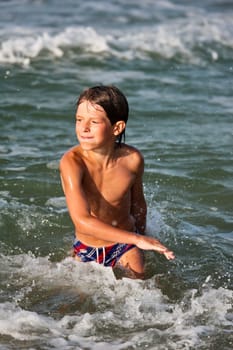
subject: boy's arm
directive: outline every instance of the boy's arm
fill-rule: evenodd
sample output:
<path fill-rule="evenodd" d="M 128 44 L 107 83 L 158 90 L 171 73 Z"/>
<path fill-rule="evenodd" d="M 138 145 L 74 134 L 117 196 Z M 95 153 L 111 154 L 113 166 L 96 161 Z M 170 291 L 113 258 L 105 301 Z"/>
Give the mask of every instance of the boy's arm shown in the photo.
<path fill-rule="evenodd" d="M 135 182 L 132 187 L 131 192 L 131 213 L 135 220 L 135 224 L 136 226 L 137 232 L 144 235 L 146 230 L 146 225 L 147 207 L 144 194 L 143 187 L 143 183 L 142 179 L 144 171 L 144 160 L 142 156 Z"/>

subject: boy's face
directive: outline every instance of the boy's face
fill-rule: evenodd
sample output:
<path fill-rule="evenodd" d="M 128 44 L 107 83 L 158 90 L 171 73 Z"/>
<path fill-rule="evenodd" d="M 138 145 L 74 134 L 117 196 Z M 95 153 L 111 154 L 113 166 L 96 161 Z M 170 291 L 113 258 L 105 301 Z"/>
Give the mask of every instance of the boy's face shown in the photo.
<path fill-rule="evenodd" d="M 111 124 L 103 108 L 98 105 L 94 105 L 90 102 L 85 100 L 79 104 L 76 114 L 76 134 L 79 142 L 82 148 L 86 150 L 91 150 L 103 148 L 108 147 L 115 142 L 114 128 Z"/>

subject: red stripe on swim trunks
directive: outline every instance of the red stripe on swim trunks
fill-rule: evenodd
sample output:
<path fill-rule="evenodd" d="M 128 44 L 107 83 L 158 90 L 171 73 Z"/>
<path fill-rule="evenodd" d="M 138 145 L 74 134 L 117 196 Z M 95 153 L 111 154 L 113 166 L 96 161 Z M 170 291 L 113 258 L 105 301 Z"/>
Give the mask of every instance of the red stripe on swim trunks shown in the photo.
<path fill-rule="evenodd" d="M 87 249 L 88 247 L 84 244 L 80 242 L 76 242 L 78 243 L 74 244 L 74 249 L 75 253 L 77 253 L 82 249 Z"/>

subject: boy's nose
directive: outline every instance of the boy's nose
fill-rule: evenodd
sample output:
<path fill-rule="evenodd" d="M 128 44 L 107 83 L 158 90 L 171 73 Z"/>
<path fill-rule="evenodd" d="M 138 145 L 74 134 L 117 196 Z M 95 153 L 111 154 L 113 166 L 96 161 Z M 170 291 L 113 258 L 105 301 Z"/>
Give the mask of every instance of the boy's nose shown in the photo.
<path fill-rule="evenodd" d="M 83 125 L 82 126 L 84 131 L 89 131 L 90 129 L 90 123 L 88 122 L 83 122 Z"/>

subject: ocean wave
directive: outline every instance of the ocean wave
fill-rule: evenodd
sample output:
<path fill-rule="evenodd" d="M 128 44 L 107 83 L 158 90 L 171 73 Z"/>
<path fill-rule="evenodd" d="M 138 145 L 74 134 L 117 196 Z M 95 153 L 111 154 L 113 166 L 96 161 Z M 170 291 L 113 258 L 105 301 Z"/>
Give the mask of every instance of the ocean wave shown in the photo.
<path fill-rule="evenodd" d="M 232 54 L 233 44 L 233 27 L 230 15 L 221 16 L 211 15 L 207 17 L 203 14 L 190 13 L 188 16 L 142 26 L 143 27 L 128 27 L 127 32 L 123 29 L 115 29 L 109 30 L 107 34 L 99 32 L 93 27 L 75 26 L 66 27 L 61 31 L 57 33 L 53 33 L 50 29 L 46 30 L 38 29 L 16 28 L 8 33 L 5 31 L 0 34 L 1 41 L 0 52 L 0 63 L 29 65 L 33 59 L 37 58 L 41 55 L 50 55 L 54 58 L 61 58 L 70 51 L 75 53 L 79 50 L 79 55 L 88 54 L 91 56 L 112 56 L 118 59 L 124 59 L 131 60 L 136 58 L 141 59 L 150 59 L 157 56 L 167 59 L 177 58 L 183 61 L 200 64 L 199 63 L 205 61 L 215 61 L 226 58 L 229 59 Z"/>
<path fill-rule="evenodd" d="M 211 287 L 211 279 L 209 275 L 200 290 L 190 289 L 184 295 L 181 301 L 171 303 L 158 287 L 155 278 L 145 281 L 125 279 L 116 280 L 111 269 L 105 268 L 93 263 L 87 264 L 78 263 L 69 258 L 57 263 L 49 262 L 48 257 L 42 258 L 36 258 L 27 254 L 15 256 L 1 256 L 0 260 L 3 272 L 9 275 L 7 286 L 3 288 L 11 292 L 11 301 L 3 301 L 0 305 L 1 316 L 0 327 L 0 334 L 10 336 L 13 342 L 18 341 L 30 342 L 35 341 L 34 345 L 41 341 L 48 346 L 66 349 L 76 346 L 81 348 L 87 346 L 93 349 L 103 348 L 114 349 L 123 349 L 123 344 L 136 349 L 152 346 L 156 342 L 158 349 L 164 349 L 164 342 L 169 349 L 186 348 L 200 348 L 205 340 L 210 341 L 210 346 L 214 344 L 220 323 L 226 341 L 227 332 L 232 326 L 232 318 L 231 307 L 232 291 L 222 288 L 215 289 Z M 108 345 L 106 334 L 111 334 L 111 341 Z M 118 332 L 114 332 L 117 326 Z"/>
<path fill-rule="evenodd" d="M 0 62 L 13 64 L 18 63 L 27 66 L 31 63 L 31 60 L 39 56 L 43 51 L 50 53 L 53 57 L 58 58 L 62 57 L 68 47 L 75 48 L 82 48 L 93 53 L 97 53 L 108 49 L 105 39 L 101 36 L 91 27 L 69 27 L 56 34 L 49 33 L 49 31 L 37 31 L 33 30 L 30 32 L 27 28 L 24 35 L 22 27 L 19 36 L 16 29 L 7 40 L 2 40 L 0 51 Z"/>
<path fill-rule="evenodd" d="M 233 33 L 232 16 L 228 15 L 222 16 L 217 14 L 206 15 L 206 13 L 198 12 L 193 9 L 184 16 L 176 18 L 172 20 L 165 20 L 142 28 L 142 30 L 135 29 L 127 32 L 124 36 L 120 36 L 118 40 L 120 48 L 128 48 L 128 51 L 125 51 L 128 57 L 141 57 L 147 55 L 157 55 L 163 58 L 168 59 L 180 56 L 180 60 L 192 63 L 199 63 L 204 60 L 216 61 L 224 57 L 222 50 L 227 49 L 233 50 Z"/>

